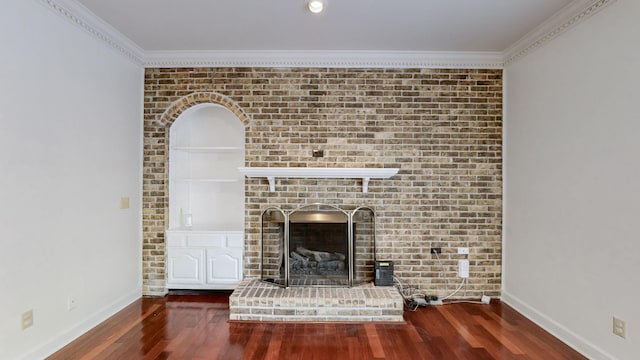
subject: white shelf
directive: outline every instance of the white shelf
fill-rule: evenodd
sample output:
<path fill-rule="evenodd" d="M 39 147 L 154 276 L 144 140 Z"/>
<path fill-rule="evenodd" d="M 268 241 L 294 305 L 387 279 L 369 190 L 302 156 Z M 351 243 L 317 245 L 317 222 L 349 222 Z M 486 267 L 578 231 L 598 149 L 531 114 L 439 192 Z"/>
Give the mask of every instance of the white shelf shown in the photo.
<path fill-rule="evenodd" d="M 190 182 L 195 183 L 193 182 L 202 183 L 235 183 L 241 181 L 238 179 L 223 179 L 201 178 L 177 178 L 173 180 L 179 182 Z"/>
<path fill-rule="evenodd" d="M 362 192 L 367 192 L 369 180 L 373 178 L 386 179 L 398 174 L 399 168 L 314 168 L 302 167 L 298 168 L 284 167 L 241 167 L 237 170 L 248 178 L 268 178 L 271 193 L 275 191 L 275 178 L 357 178 L 362 179 Z"/>
<path fill-rule="evenodd" d="M 227 152 L 241 152 L 245 151 L 243 147 L 206 147 L 202 146 L 198 147 L 186 146 L 176 146 L 171 149 L 178 151 L 182 151 L 194 153 L 206 153 Z"/>
<path fill-rule="evenodd" d="M 167 229 L 165 233 L 169 233 L 204 234 L 238 234 L 242 235 L 244 232 L 243 228 L 243 224 L 224 224 L 220 225 L 195 225 L 191 227 L 186 227 L 184 226 Z"/>

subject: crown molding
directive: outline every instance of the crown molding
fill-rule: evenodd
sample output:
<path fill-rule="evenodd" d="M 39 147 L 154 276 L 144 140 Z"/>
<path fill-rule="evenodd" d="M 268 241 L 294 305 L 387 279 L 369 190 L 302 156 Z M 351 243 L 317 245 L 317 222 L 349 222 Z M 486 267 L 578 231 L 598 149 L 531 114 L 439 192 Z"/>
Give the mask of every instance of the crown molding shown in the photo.
<path fill-rule="evenodd" d="M 607 6 L 615 2 L 617 0 L 574 0 L 533 30 L 517 41 L 504 51 L 504 64 L 505 66 L 521 58 L 579 24 L 583 21 L 592 16 Z"/>
<path fill-rule="evenodd" d="M 139 65 L 143 65 L 144 54 L 144 50 L 132 41 L 81 4 L 74 0 L 34 0 L 41 4 L 93 36 L 103 43 L 115 50 Z"/>
<path fill-rule="evenodd" d="M 143 67 L 316 67 L 353 68 L 503 68 L 503 56 L 501 52 L 443 52 L 421 51 L 223 51 L 145 51 L 136 44 L 75 0 L 35 0 L 82 29 Z"/>
<path fill-rule="evenodd" d="M 574 0 L 539 26 L 502 52 L 444 52 L 422 51 L 145 51 L 136 44 L 75 0 L 35 0 L 82 29 L 139 65 L 145 67 L 321 67 L 344 68 L 486 68 L 499 69 L 525 56 L 529 53 L 585 20 L 617 0 Z"/>
<path fill-rule="evenodd" d="M 147 51 L 144 63 L 144 67 L 303 67 L 360 68 L 502 68 L 503 58 L 501 52 L 457 52 L 381 51 L 161 51 Z"/>

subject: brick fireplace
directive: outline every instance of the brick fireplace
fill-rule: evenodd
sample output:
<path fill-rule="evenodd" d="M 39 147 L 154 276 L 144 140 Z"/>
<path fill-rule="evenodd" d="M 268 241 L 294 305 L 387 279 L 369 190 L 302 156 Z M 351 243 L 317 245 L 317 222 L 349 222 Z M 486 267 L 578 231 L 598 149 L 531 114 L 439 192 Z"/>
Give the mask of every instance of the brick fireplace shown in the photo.
<path fill-rule="evenodd" d="M 151 68 L 145 72 L 143 222 L 143 286 L 145 295 L 161 295 L 165 293 L 164 231 L 167 223 L 167 165 L 168 127 L 184 111 L 194 105 L 209 102 L 223 105 L 233 111 L 246 126 L 245 165 L 251 167 L 390 167 L 401 169 L 392 179 L 371 179 L 366 193 L 361 191 L 362 183 L 353 179 L 279 179 L 273 193 L 265 179 L 245 179 L 245 238 L 244 277 L 251 279 L 260 278 L 260 217 L 263 210 L 273 205 L 288 211 L 303 205 L 318 202 L 347 207 L 366 205 L 377 209 L 377 250 L 381 257 L 394 261 L 396 274 L 408 285 L 437 295 L 444 291 L 444 281 L 456 282 L 457 246 L 470 247 L 470 282 L 460 294 L 467 297 L 499 296 L 501 279 L 502 155 L 502 71 L 483 69 L 354 69 L 300 68 Z M 442 247 L 442 268 L 431 255 L 430 247 Z M 312 151 L 324 150 L 324 157 L 312 157 Z"/>
<path fill-rule="evenodd" d="M 262 213 L 261 229 L 262 233 L 261 244 L 262 263 L 260 279 L 245 279 L 235 290 L 230 298 L 230 319 L 245 321 L 295 321 L 300 322 L 339 321 L 343 322 L 370 321 L 403 322 L 404 298 L 392 287 L 374 287 L 375 237 L 375 212 L 369 207 L 358 207 L 350 211 L 324 204 L 317 203 L 300 207 L 290 212 L 284 212 L 277 208 L 268 208 Z"/>

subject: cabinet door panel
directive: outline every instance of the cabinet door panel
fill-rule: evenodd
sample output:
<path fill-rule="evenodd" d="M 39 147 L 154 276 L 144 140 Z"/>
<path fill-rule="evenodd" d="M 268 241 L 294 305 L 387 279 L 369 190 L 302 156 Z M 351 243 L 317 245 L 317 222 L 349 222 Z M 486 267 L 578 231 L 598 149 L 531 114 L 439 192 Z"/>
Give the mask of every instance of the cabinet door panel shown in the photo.
<path fill-rule="evenodd" d="M 238 283 L 242 278 L 242 249 L 207 249 L 207 270 L 206 279 L 207 283 L 215 284 L 228 283 Z"/>
<path fill-rule="evenodd" d="M 173 284 L 204 284 L 204 278 L 203 274 L 205 253 L 203 249 L 167 249 L 167 263 L 168 277 L 167 281 L 169 288 Z"/>

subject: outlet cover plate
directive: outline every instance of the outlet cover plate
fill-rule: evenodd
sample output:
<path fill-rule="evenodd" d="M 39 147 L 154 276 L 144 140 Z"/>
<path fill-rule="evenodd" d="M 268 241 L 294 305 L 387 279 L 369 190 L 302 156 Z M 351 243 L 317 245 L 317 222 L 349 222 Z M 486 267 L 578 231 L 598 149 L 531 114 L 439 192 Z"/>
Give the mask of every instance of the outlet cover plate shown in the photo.
<path fill-rule="evenodd" d="M 626 321 L 623 320 L 615 316 L 613 318 L 613 332 L 614 334 L 623 338 L 626 338 Z"/>
<path fill-rule="evenodd" d="M 21 314 L 21 324 L 22 330 L 24 330 L 32 326 L 34 321 L 33 314 L 33 309 L 31 309 Z"/>
<path fill-rule="evenodd" d="M 74 296 L 69 296 L 67 306 L 67 310 L 70 311 L 71 311 L 77 308 L 77 306 L 78 302 L 76 297 Z"/>
<path fill-rule="evenodd" d="M 464 259 L 466 260 L 458 260 L 458 276 L 461 278 L 468 278 L 469 276 L 469 260 Z"/>

